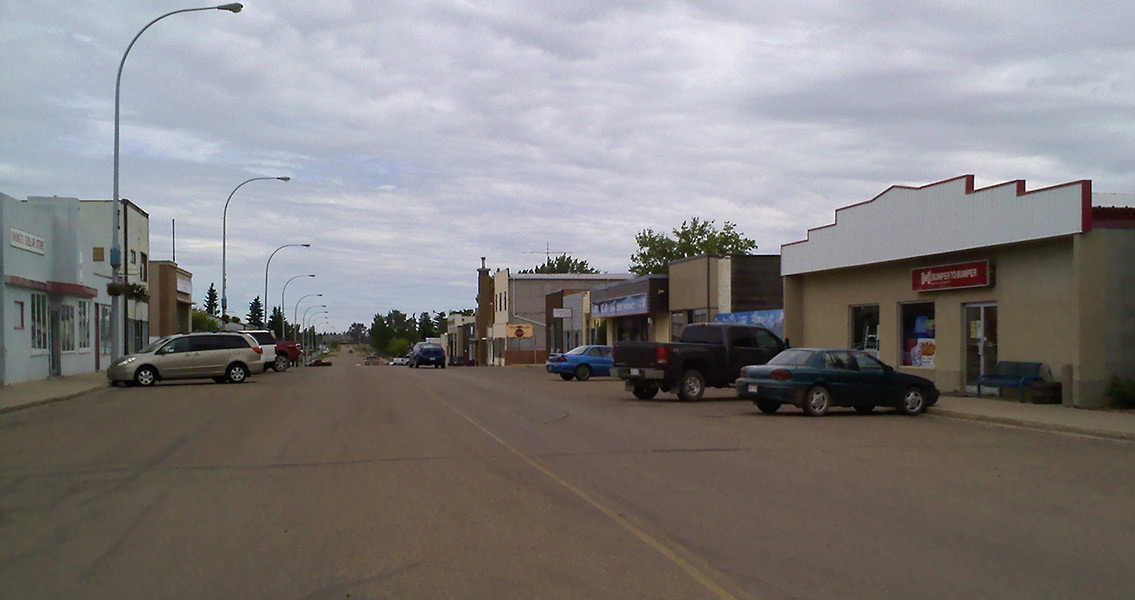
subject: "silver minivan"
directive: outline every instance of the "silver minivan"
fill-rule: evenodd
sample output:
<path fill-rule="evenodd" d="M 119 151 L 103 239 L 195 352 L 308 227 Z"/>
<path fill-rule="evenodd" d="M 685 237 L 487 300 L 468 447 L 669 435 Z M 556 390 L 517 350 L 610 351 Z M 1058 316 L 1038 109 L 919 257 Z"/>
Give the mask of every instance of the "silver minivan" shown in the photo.
<path fill-rule="evenodd" d="M 261 359 L 262 350 L 258 342 L 248 334 L 233 332 L 200 332 L 202 333 L 179 334 L 163 338 L 136 353 L 118 359 L 107 369 L 107 378 L 113 384 L 120 382 L 131 383 L 142 386 L 151 386 L 161 380 L 203 378 L 211 378 L 218 383 L 225 382 L 241 383 L 254 372 L 262 372 L 263 366 Z"/>

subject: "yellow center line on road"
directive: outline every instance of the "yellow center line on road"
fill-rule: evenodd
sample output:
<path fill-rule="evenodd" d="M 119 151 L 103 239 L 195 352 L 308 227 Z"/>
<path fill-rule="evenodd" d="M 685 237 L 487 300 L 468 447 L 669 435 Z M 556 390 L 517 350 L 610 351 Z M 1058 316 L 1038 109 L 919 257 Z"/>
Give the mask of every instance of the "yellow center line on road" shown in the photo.
<path fill-rule="evenodd" d="M 711 577 L 682 557 L 665 543 L 656 539 L 621 515 L 573 484 L 561 477 L 539 462 L 524 453 L 448 402 L 439 399 L 439 402 L 523 461 L 550 479 L 586 502 L 666 558 L 688 574 L 696 581 L 721 600 L 739 600 L 737 596 L 731 593 L 715 582 Z"/>

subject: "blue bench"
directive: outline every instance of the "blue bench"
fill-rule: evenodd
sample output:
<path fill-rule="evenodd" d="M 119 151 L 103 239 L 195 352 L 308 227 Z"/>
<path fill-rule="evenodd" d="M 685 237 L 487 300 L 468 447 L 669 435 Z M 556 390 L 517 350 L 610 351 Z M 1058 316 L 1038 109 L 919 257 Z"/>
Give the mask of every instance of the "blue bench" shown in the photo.
<path fill-rule="evenodd" d="M 982 386 L 993 387 L 1018 387 L 1018 400 L 1024 402 L 1023 391 L 1025 386 L 1031 383 L 1044 380 L 1040 375 L 1042 363 L 1036 362 L 998 361 L 996 368 L 996 374 L 982 374 L 977 380 L 978 395 L 982 394 Z"/>

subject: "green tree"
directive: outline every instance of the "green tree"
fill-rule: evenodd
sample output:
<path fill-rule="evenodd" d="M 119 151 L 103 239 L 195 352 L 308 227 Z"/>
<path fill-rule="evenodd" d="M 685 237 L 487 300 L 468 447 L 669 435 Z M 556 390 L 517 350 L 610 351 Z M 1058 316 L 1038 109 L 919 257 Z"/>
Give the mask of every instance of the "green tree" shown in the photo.
<path fill-rule="evenodd" d="M 369 342 L 377 351 L 383 351 L 387 346 L 393 336 L 387 320 L 382 314 L 375 314 L 368 332 Z"/>
<path fill-rule="evenodd" d="M 589 266 L 587 261 L 573 258 L 567 254 L 561 254 L 555 257 L 548 256 L 543 264 L 531 269 L 520 270 L 519 273 L 540 273 L 544 274 L 561 273 L 593 274 L 600 272 Z"/>
<path fill-rule="evenodd" d="M 389 356 L 404 356 L 409 351 L 410 343 L 406 338 L 395 338 L 390 340 L 386 346 L 386 351 Z"/>
<path fill-rule="evenodd" d="M 683 222 L 680 228 L 672 229 L 672 237 L 649 229 L 644 230 L 634 237 L 640 250 L 631 256 L 630 271 L 637 275 L 658 274 L 667 274 L 669 263 L 684 258 L 706 254 L 716 254 L 725 255 L 750 253 L 758 247 L 755 241 L 745 237 L 737 231 L 735 224 L 725 221 L 721 230 L 715 229 L 713 220 L 705 221 L 695 217 L 688 222 Z"/>
<path fill-rule="evenodd" d="M 258 329 L 263 328 L 264 324 L 264 310 L 263 305 L 259 296 L 256 296 L 249 306 L 249 310 L 247 318 L 247 322 L 250 327 Z"/>
<path fill-rule="evenodd" d="M 346 333 L 347 337 L 354 343 L 359 344 L 364 341 L 364 337 L 368 337 L 368 328 L 363 323 L 355 322 L 350 325 Z"/>
<path fill-rule="evenodd" d="M 218 331 L 220 328 L 220 321 L 202 310 L 197 309 L 193 309 L 191 315 L 191 327 L 192 331 Z"/>
<path fill-rule="evenodd" d="M 420 341 L 433 337 L 438 337 L 439 334 L 436 332 L 435 322 L 428 312 L 421 312 L 417 320 L 418 338 L 416 338 Z"/>
<path fill-rule="evenodd" d="M 214 284 L 211 283 L 205 298 L 205 308 L 204 312 L 208 315 L 213 316 L 218 316 L 219 302 L 218 294 Z"/>
<path fill-rule="evenodd" d="M 273 307 L 271 316 L 266 324 L 266 328 L 273 332 L 274 334 L 287 336 L 288 332 L 286 329 L 288 324 L 280 308 L 281 307 Z M 285 325 L 284 329 L 281 328 L 281 324 Z"/>

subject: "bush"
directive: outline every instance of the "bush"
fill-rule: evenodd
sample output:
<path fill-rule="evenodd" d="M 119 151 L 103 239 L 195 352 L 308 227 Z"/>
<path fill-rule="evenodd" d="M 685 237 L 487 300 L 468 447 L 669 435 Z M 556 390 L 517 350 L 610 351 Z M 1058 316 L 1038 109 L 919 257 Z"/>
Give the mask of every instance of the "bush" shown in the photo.
<path fill-rule="evenodd" d="M 1106 390 L 1106 395 L 1109 400 L 1111 405 L 1118 408 L 1131 409 L 1135 409 L 1135 380 L 1131 379 L 1117 377 L 1113 377 L 1110 382 Z"/>

